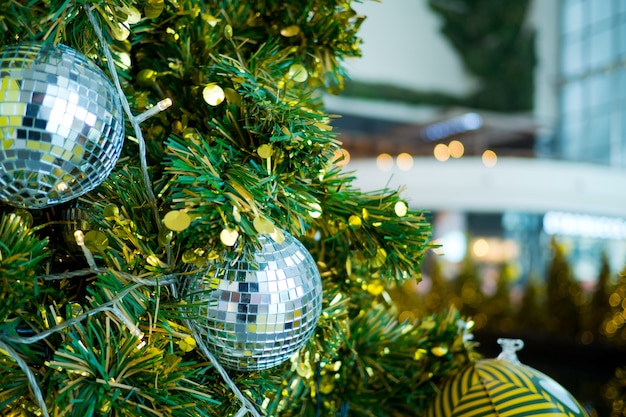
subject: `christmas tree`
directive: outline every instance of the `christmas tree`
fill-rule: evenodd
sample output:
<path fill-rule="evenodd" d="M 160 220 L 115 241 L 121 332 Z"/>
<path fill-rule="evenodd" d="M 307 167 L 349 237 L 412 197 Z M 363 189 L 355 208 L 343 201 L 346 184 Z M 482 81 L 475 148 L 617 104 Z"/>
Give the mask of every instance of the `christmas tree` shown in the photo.
<path fill-rule="evenodd" d="M 555 238 L 551 238 L 551 259 L 546 272 L 546 289 L 547 329 L 550 334 L 565 339 L 577 339 L 583 329 L 580 311 L 585 303 L 580 285 L 575 279 L 570 265 L 565 254 L 564 249 Z"/>
<path fill-rule="evenodd" d="M 606 333 L 603 325 L 606 319 L 610 317 L 611 313 L 611 306 L 609 303 L 609 299 L 612 287 L 616 284 L 612 283 L 614 277 L 610 267 L 607 253 L 603 252 L 601 258 L 597 281 L 591 295 L 588 308 L 588 329 L 591 334 L 599 340 L 606 341 Z"/>
<path fill-rule="evenodd" d="M 486 316 L 486 324 L 485 329 L 497 333 L 505 334 L 512 331 L 514 327 L 513 319 L 514 313 L 514 309 L 512 305 L 511 294 L 511 283 L 514 275 L 513 268 L 510 264 L 505 263 L 500 266 L 495 292 L 485 300 L 483 310 Z"/>
<path fill-rule="evenodd" d="M 537 277 L 530 277 L 526 283 L 520 305 L 514 317 L 514 321 L 518 330 L 523 334 L 538 333 L 546 333 L 545 318 L 547 315 L 547 307 L 545 301 L 545 291 L 544 286 L 539 283 Z"/>
<path fill-rule="evenodd" d="M 622 346 L 626 344 L 626 328 L 624 318 L 625 307 L 623 301 L 626 297 L 626 270 L 622 270 L 619 275 L 619 279 L 617 283 L 610 288 L 606 303 L 608 307 L 608 311 L 604 318 L 601 327 L 601 335 L 605 337 L 610 344 L 614 344 L 618 346 Z"/>
<path fill-rule="evenodd" d="M 481 310 L 485 300 L 485 296 L 481 287 L 482 285 L 477 266 L 475 262 L 470 256 L 466 256 L 462 262 L 461 268 L 451 284 L 451 293 L 455 295 L 450 301 L 464 314 L 473 317 L 476 322 L 476 328 L 479 329 L 484 327 L 486 323 L 486 318 L 484 314 Z"/>
<path fill-rule="evenodd" d="M 8 416 L 262 416 L 378 416 L 423 415 L 437 390 L 475 355 L 466 323 L 454 309 L 401 322 L 386 289 L 419 277 L 421 259 L 430 247 L 430 227 L 422 210 L 411 208 L 398 189 L 365 193 L 351 185 L 353 176 L 341 167 L 342 150 L 323 105 L 324 94 L 339 94 L 347 77 L 341 62 L 360 55 L 358 29 L 363 20 L 348 3 L 329 0 L 286 1 L 102 0 L 6 1 L 0 11 L 0 200 L 0 411 Z"/>

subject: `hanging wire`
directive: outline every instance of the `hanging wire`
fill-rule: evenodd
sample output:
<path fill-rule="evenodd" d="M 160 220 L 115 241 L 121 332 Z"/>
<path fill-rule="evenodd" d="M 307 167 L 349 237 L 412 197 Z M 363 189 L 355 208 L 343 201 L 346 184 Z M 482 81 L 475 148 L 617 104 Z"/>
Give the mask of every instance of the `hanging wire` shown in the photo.
<path fill-rule="evenodd" d="M 89 317 L 101 312 L 109 311 L 115 315 L 128 326 L 129 322 L 127 317 L 121 313 L 117 304 L 120 301 L 127 295 L 133 291 L 144 286 L 144 284 L 137 283 L 121 291 L 109 301 L 82 314 L 68 319 L 62 323 L 52 327 L 33 336 L 26 337 L 22 337 L 6 335 L 1 335 L 0 340 L 23 344 L 30 344 L 38 342 L 46 338 L 52 334 L 59 332 Z M 130 330 L 133 331 L 136 326 L 133 324 Z"/>
<path fill-rule="evenodd" d="M 243 405 L 234 417 L 243 417 L 246 413 L 250 413 L 254 417 L 262 417 L 256 409 L 256 407 L 249 401 L 232 380 L 225 369 L 221 365 L 210 351 L 204 341 L 204 340 L 189 320 L 185 320 L 185 325 L 190 329 L 198 347 L 199 347 L 204 356 L 210 361 L 217 370 L 230 389 Z M 178 297 L 178 288 L 173 284 L 170 286 L 173 297 Z"/>
<path fill-rule="evenodd" d="M 18 365 L 26 375 L 30 386 L 32 390 L 36 400 L 41 410 L 42 415 L 45 417 L 49 417 L 48 409 L 42 394 L 37 380 L 34 374 L 31 370 L 28 365 L 19 355 L 19 354 L 8 345 L 1 340 L 0 341 L 0 349 L 1 349 L 8 353 L 10 357 L 14 359 Z"/>
<path fill-rule="evenodd" d="M 218 371 L 230 389 L 238 398 L 242 403 L 242 407 L 234 417 L 243 417 L 246 413 L 250 413 L 253 417 L 261 417 L 253 404 L 243 394 L 232 380 L 224 368 L 219 363 L 212 353 L 210 351 L 199 334 L 193 328 L 189 322 L 187 325 L 192 331 L 195 340 L 204 355 L 208 358 Z"/>
<path fill-rule="evenodd" d="M 106 40 L 103 35 L 100 25 L 93 12 L 93 8 L 85 4 L 85 9 L 106 57 L 107 66 L 112 77 L 124 110 L 133 128 L 138 143 L 141 171 L 144 184 L 143 184 L 148 197 L 148 202 L 153 212 L 159 232 L 161 231 L 163 226 L 161 220 L 155 195 L 150 185 L 151 183 L 147 167 L 146 146 L 139 124 L 149 117 L 167 108 L 172 104 L 171 99 L 165 99 L 160 102 L 154 107 L 141 115 L 135 116 L 131 111 L 130 106 L 121 86 L 115 65 Z M 168 244 L 166 248 L 168 264 L 171 264 L 172 258 L 172 253 L 171 246 Z"/>
<path fill-rule="evenodd" d="M 44 417 L 49 417 L 49 413 L 38 382 L 34 374 L 26 363 L 17 352 L 3 341 L 25 344 L 32 344 L 44 339 L 50 335 L 58 332 L 100 312 L 109 311 L 124 323 L 134 335 L 138 335 L 138 328 L 124 315 L 116 304 L 124 297 L 135 289 L 143 286 L 143 284 L 136 284 L 120 292 L 108 302 L 81 315 L 68 319 L 62 323 L 42 332 L 30 337 L 21 337 L 6 335 L 0 335 L 0 349 L 4 350 L 18 365 L 26 375 L 32 391 Z"/>
<path fill-rule="evenodd" d="M 163 226 L 158 212 L 158 208 L 155 196 L 149 184 L 151 183 L 147 168 L 146 148 L 144 139 L 139 124 L 146 119 L 171 105 L 171 100 L 166 99 L 158 103 L 156 111 L 152 109 L 143 114 L 136 117 L 132 114 L 129 104 L 121 87 L 110 51 L 106 48 L 107 43 L 102 33 L 100 26 L 93 13 L 92 8 L 86 5 L 85 7 L 90 21 L 99 39 L 107 59 L 107 64 L 114 81 L 124 108 L 133 127 L 139 146 L 139 152 L 142 174 L 144 183 L 157 224 L 160 232 Z M 218 371 L 232 392 L 236 395 L 243 405 L 235 416 L 240 417 L 248 413 L 255 417 L 261 417 L 255 407 L 243 394 L 232 380 L 226 371 L 209 350 L 201 337 L 188 322 L 187 327 L 193 331 L 193 336 L 202 352 L 210 361 Z M 171 246 L 167 244 L 167 250 L 168 264 L 171 264 Z M 172 286 L 175 292 L 175 285 Z"/>
<path fill-rule="evenodd" d="M 46 338 L 50 335 L 61 331 L 89 317 L 101 312 L 110 312 L 123 322 L 132 334 L 139 339 L 143 338 L 143 334 L 139 329 L 121 310 L 117 304 L 127 295 L 137 289 L 146 286 L 149 282 L 153 285 L 161 285 L 172 284 L 174 280 L 174 276 L 169 276 L 161 280 L 143 280 L 136 277 L 135 278 L 142 281 L 131 286 L 121 291 L 109 301 L 78 316 L 66 320 L 62 323 L 48 329 L 33 336 L 27 337 L 4 335 L 0 335 L 0 349 L 4 350 L 18 365 L 26 375 L 32 391 L 44 417 L 49 417 L 49 413 L 36 377 L 27 364 L 19 355 L 16 351 L 9 346 L 4 341 L 22 344 L 33 344 Z M 130 274 L 123 274 L 129 277 Z"/>
<path fill-rule="evenodd" d="M 39 277 L 49 281 L 83 276 L 95 273 L 111 272 L 136 283 L 118 293 L 109 301 L 73 318 L 68 319 L 62 323 L 30 337 L 13 336 L 4 334 L 0 335 L 0 346 L 18 365 L 26 375 L 32 391 L 44 417 L 50 417 L 49 412 L 36 377 L 25 361 L 6 342 L 10 342 L 22 344 L 30 344 L 38 342 L 87 318 L 101 312 L 110 312 L 126 325 L 131 333 L 138 337 L 143 336 L 138 327 L 122 312 L 117 303 L 133 291 L 144 286 L 151 286 L 170 285 L 176 295 L 176 276 L 168 275 L 155 280 L 143 279 L 130 274 L 98 267 L 92 255 L 79 233 L 76 238 L 90 267 L 85 269 L 58 274 Z M 92 8 L 86 5 L 85 9 L 89 19 L 99 39 L 123 107 L 134 130 L 139 146 L 139 152 L 142 175 L 145 189 L 159 230 L 163 227 L 158 210 L 156 198 L 150 184 L 150 180 L 147 168 L 146 145 L 139 124 L 148 118 L 167 108 L 172 104 L 170 99 L 163 100 L 154 107 L 136 117 L 132 113 L 130 106 L 121 87 L 114 64 L 113 60 L 98 22 L 93 13 Z M 242 406 L 234 417 L 242 417 L 249 413 L 254 417 L 262 417 L 254 405 L 240 390 L 207 347 L 201 336 L 194 330 L 190 322 L 185 323 L 193 333 L 194 338 L 201 351 L 217 370 L 229 388 L 240 401 Z M 168 264 L 172 258 L 171 246 L 167 245 Z"/>
<path fill-rule="evenodd" d="M 145 286 L 171 285 L 175 282 L 176 276 L 165 276 L 155 280 L 143 279 L 130 274 L 98 267 L 93 256 L 84 243 L 84 237 L 81 231 L 77 231 L 75 237 L 89 265 L 89 268 L 52 275 L 39 276 L 35 279 L 42 278 L 47 281 L 79 277 L 95 273 L 111 272 L 136 283 L 116 294 L 111 300 L 80 315 L 66 320 L 62 323 L 29 337 L 23 337 L 0 334 L 0 348 L 14 360 L 27 377 L 28 383 L 43 416 L 49 417 L 50 415 L 37 379 L 35 375 L 26 362 L 7 342 L 23 344 L 30 344 L 38 342 L 87 318 L 101 312 L 110 312 L 123 322 L 132 334 L 139 338 L 143 337 L 143 333 L 139 329 L 122 311 L 117 304 L 127 295 L 139 288 Z M 141 168 L 144 185 L 159 231 L 163 228 L 158 209 L 156 198 L 150 184 L 150 180 L 147 168 L 146 147 L 139 124 L 149 118 L 171 106 L 172 102 L 168 99 L 160 101 L 157 105 L 136 117 L 132 113 L 128 102 L 122 90 L 112 57 L 108 48 L 100 27 L 90 7 L 86 4 L 85 9 L 89 19 L 99 39 L 123 107 L 134 130 L 139 146 L 139 152 Z M 171 245 L 166 246 L 168 263 L 171 263 L 172 254 Z M 228 379 L 229 387 L 235 385 Z M 247 410 L 247 403 L 242 409 Z M 261 417 L 253 412 L 254 417 Z M 243 396 L 239 391 L 238 396 Z"/>

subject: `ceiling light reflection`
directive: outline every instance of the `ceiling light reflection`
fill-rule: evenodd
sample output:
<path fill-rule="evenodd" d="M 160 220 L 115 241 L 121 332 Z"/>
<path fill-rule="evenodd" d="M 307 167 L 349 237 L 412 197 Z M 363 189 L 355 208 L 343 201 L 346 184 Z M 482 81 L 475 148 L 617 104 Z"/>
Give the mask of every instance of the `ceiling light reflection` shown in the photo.
<path fill-rule="evenodd" d="M 491 150 L 487 150 L 483 152 L 482 157 L 482 161 L 485 166 L 490 168 L 496 165 L 497 161 L 497 156 L 495 152 Z"/>
<path fill-rule="evenodd" d="M 463 156 L 464 152 L 464 147 L 463 143 L 457 140 L 454 140 L 449 143 L 448 148 L 449 148 L 450 156 L 453 158 L 459 158 Z"/>
<path fill-rule="evenodd" d="M 390 155 L 386 153 L 382 153 L 377 156 L 376 160 L 376 164 L 378 168 L 382 171 L 388 171 L 392 169 L 394 164 L 393 157 Z"/>
<path fill-rule="evenodd" d="M 400 153 L 396 158 L 396 162 L 399 169 L 403 171 L 408 171 L 412 168 L 413 164 L 413 156 L 407 153 Z"/>
<path fill-rule="evenodd" d="M 335 151 L 335 154 L 333 159 L 333 163 L 337 165 L 342 167 L 347 165 L 350 161 L 350 154 L 347 150 L 342 148 Z"/>
<path fill-rule="evenodd" d="M 435 157 L 438 161 L 443 162 L 448 160 L 450 156 L 450 151 L 447 145 L 441 143 L 436 145 L 433 152 Z"/>

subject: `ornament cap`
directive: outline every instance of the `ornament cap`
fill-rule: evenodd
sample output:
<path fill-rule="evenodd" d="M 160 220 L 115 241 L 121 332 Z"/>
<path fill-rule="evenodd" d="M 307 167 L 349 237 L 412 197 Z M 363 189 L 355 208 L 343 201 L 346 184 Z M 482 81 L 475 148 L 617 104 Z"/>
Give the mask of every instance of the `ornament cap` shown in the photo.
<path fill-rule="evenodd" d="M 521 350 L 524 346 L 524 341 L 520 339 L 498 338 L 497 343 L 502 347 L 502 351 L 497 357 L 497 359 L 505 360 L 512 363 L 521 364 L 517 356 L 517 351 Z"/>

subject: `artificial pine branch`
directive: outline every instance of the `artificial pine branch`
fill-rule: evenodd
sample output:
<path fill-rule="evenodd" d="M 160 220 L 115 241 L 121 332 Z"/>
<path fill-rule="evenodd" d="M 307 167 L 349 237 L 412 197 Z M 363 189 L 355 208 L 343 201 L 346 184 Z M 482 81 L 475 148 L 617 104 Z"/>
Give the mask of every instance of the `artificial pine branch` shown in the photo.
<path fill-rule="evenodd" d="M 31 309 L 37 304 L 37 300 L 42 301 L 41 294 L 48 291 L 36 275 L 43 272 L 42 265 L 51 253 L 46 247 L 48 243 L 46 238 L 39 238 L 28 224 L 29 216 L 10 213 L 5 213 L 0 218 L 0 298 L 4 300 L 0 304 L 0 322 L 7 322 L 19 315 L 19 311 L 27 311 Z"/>
<path fill-rule="evenodd" d="M 358 30 L 363 20 L 348 3 L 333 0 L 281 1 L 176 1 L 52 0 L 0 8 L 0 46 L 29 41 L 61 42 L 87 55 L 110 75 L 117 74 L 132 113 L 142 113 L 169 97 L 173 107 L 143 122 L 139 135 L 129 115 L 125 147 L 115 170 L 100 186 L 70 205 L 84 214 L 84 241 L 72 241 L 78 224 L 59 215 L 69 206 L 33 211 L 36 230 L 7 206 L 0 224 L 0 289 L 9 301 L 0 307 L 0 340 L 8 349 L 0 350 L 0 406 L 8 413 L 28 415 L 44 411 L 19 365 L 23 360 L 41 388 L 44 404 L 55 415 L 242 416 L 242 398 L 197 345 L 175 281 L 195 272 L 204 261 L 257 245 L 257 235 L 278 227 L 298 237 L 315 258 L 323 283 L 323 309 L 314 335 L 292 359 L 274 368 L 256 372 L 232 372 L 233 382 L 258 415 L 336 415 L 391 416 L 406 411 L 423 412 L 438 385 L 469 359 L 473 351 L 457 313 L 422 318 L 414 323 L 399 323 L 382 289 L 418 277 L 421 259 L 429 247 L 430 227 L 423 212 L 409 208 L 399 189 L 364 193 L 352 186 L 353 177 L 335 165 L 341 145 L 323 108 L 322 93 L 340 91 L 347 76 L 341 61 L 360 55 Z M 172 212 L 189 215 L 189 224 L 177 231 L 161 220 Z M 232 248 L 219 236 L 224 229 L 237 231 L 239 238 Z M 224 97 L 206 97 L 205 90 L 218 86 Z M 102 42 L 91 22 L 102 27 Z M 147 155 L 139 150 L 144 135 Z M 148 169 L 142 170 L 142 156 L 147 157 Z M 85 6 L 96 16 L 90 20 Z M 374 397 L 383 390 L 385 399 Z"/>

